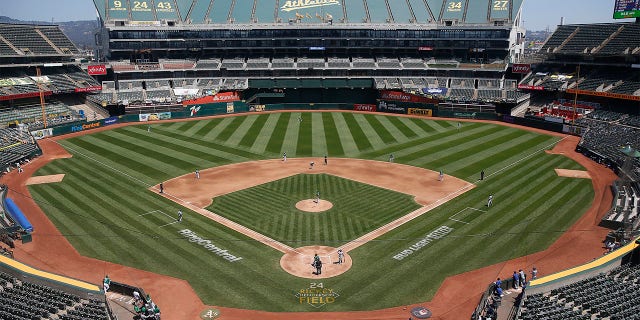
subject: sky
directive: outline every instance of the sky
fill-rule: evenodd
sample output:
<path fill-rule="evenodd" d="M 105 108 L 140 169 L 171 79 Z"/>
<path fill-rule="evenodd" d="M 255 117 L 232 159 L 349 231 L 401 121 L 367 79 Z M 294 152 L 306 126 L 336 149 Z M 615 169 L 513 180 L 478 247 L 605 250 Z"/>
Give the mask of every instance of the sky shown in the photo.
<path fill-rule="evenodd" d="M 559 23 L 562 16 L 566 24 L 605 22 L 613 22 L 612 13 L 615 0 L 524 0 L 523 11 L 524 26 L 529 30 L 544 30 L 548 27 L 552 31 Z M 7 16 L 15 19 L 36 21 L 59 22 L 78 20 L 91 20 L 96 18 L 95 8 L 92 0 L 0 0 L 0 16 Z"/>

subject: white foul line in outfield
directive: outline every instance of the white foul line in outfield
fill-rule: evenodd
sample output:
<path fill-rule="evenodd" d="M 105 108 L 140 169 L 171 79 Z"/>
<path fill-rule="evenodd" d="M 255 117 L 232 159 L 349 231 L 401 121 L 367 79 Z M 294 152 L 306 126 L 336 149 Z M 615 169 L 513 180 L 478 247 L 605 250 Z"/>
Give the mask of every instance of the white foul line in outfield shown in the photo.
<path fill-rule="evenodd" d="M 463 220 L 454 219 L 455 216 L 469 209 L 469 210 L 473 210 L 481 212 L 486 213 L 487 211 L 471 207 L 467 207 L 463 209 L 449 217 L 449 221 L 450 220 L 465 224 L 470 224 L 469 222 L 461 221 Z"/>
<path fill-rule="evenodd" d="M 542 148 L 537 150 L 530 154 L 494 172 L 486 176 L 486 178 L 487 178 L 500 173 L 521 162 L 534 156 L 539 153 L 544 151 L 566 139 L 567 138 L 566 136 L 564 137 L 558 141 L 550 144 Z"/>
<path fill-rule="evenodd" d="M 412 220 L 445 203 L 475 187 L 475 184 L 468 183 L 468 184 L 448 194 L 428 205 L 413 211 L 408 214 L 386 224 L 356 239 L 351 241 L 341 247 L 347 252 L 353 250 L 366 243 L 373 240 L 394 229 L 399 227 Z"/>
<path fill-rule="evenodd" d="M 77 150 L 70 147 L 66 147 L 61 145 L 58 141 L 49 139 L 62 147 L 72 151 L 84 157 L 100 164 L 103 166 L 108 168 L 122 175 L 140 183 L 145 186 L 148 187 L 152 186 L 152 185 L 148 183 L 130 175 L 111 166 L 102 162 L 83 153 Z"/>

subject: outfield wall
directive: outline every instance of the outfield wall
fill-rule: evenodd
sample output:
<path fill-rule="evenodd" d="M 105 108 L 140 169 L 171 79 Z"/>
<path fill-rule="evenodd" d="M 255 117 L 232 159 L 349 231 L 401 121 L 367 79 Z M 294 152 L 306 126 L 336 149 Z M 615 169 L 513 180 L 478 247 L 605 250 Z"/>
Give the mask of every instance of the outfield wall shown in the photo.
<path fill-rule="evenodd" d="M 257 105 L 250 106 L 242 101 L 188 105 L 181 111 L 175 112 L 154 112 L 135 114 L 116 116 L 100 120 L 81 123 L 75 123 L 33 131 L 32 135 L 37 139 L 77 132 L 103 127 L 118 123 L 141 122 L 141 123 L 172 119 L 185 119 L 228 114 L 234 114 L 267 111 L 307 110 L 311 111 L 326 110 L 340 110 L 357 111 L 412 115 L 422 117 L 491 120 L 500 120 L 505 122 L 557 132 L 563 132 L 563 125 L 530 119 L 507 116 L 500 118 L 500 114 L 484 112 L 468 112 L 444 110 L 439 110 L 437 105 L 424 102 L 409 102 L 390 100 L 378 100 L 377 104 L 355 103 L 289 103 Z"/>

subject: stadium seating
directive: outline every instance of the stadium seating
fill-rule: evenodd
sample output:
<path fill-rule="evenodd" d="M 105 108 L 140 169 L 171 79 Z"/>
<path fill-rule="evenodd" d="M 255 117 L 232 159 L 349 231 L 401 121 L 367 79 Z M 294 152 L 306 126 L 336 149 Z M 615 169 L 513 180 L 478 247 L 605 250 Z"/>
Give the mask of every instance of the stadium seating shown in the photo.
<path fill-rule="evenodd" d="M 253 70 L 260 69 L 269 69 L 270 67 L 270 62 L 268 58 L 248 58 L 247 61 L 246 67 L 248 70 L 253 69 Z"/>
<path fill-rule="evenodd" d="M 418 70 L 426 69 L 426 65 L 424 61 L 420 59 L 401 59 L 401 64 L 403 69 L 420 69 Z"/>
<path fill-rule="evenodd" d="M 0 41 L 4 45 L 0 46 L 0 51 L 2 55 L 66 55 L 77 54 L 78 50 L 64 34 L 60 30 L 58 26 L 42 26 L 30 25 L 8 24 L 0 24 L 0 36 L 10 43 L 17 51 Z"/>
<path fill-rule="evenodd" d="M 396 70 L 401 68 L 400 60 L 396 59 L 384 58 L 379 58 L 377 61 L 378 68 L 383 69 L 394 69 Z"/>
<path fill-rule="evenodd" d="M 534 320 L 541 319 L 550 320 L 573 319 L 583 319 L 587 320 L 594 319 L 640 319 L 640 296 L 636 295 L 640 288 L 640 267 L 636 265 L 625 264 L 607 272 L 575 282 L 547 292 L 526 295 L 524 305 L 516 319 L 521 320 Z"/>
<path fill-rule="evenodd" d="M 505 100 L 505 97 L 503 97 L 503 91 L 501 90 L 478 90 L 477 100 L 478 99 L 479 100 L 488 102 L 489 101 L 501 101 Z"/>
<path fill-rule="evenodd" d="M 622 24 L 623 29 L 601 48 L 598 52 L 600 54 L 628 54 L 636 48 L 640 47 L 640 38 L 637 36 L 640 32 L 640 25 L 636 24 Z"/>
<path fill-rule="evenodd" d="M 450 92 L 449 93 L 448 98 L 454 100 L 468 101 L 472 101 L 475 100 L 475 90 L 473 89 L 469 89 L 453 88 L 448 91 Z"/>
<path fill-rule="evenodd" d="M 311 68 L 318 69 L 325 69 L 326 67 L 326 63 L 324 59 L 299 58 L 298 57 L 297 64 L 298 68 L 305 69 Z"/>
<path fill-rule="evenodd" d="M 332 69 L 351 69 L 352 65 L 350 59 L 346 58 L 328 58 L 327 61 L 327 68 Z"/>
<path fill-rule="evenodd" d="M 142 92 L 141 90 L 139 91 L 118 91 L 117 94 L 117 100 L 120 101 L 126 101 L 129 103 L 143 102 L 145 100 Z"/>
<path fill-rule="evenodd" d="M 294 69 L 295 67 L 295 63 L 293 59 L 289 58 L 275 58 L 273 59 L 272 60 L 272 68 L 275 69 Z"/>
<path fill-rule="evenodd" d="M 238 58 L 234 59 L 226 59 L 222 60 L 222 63 L 220 68 L 222 68 L 230 70 L 243 70 L 245 67 L 245 63 L 244 59 L 241 59 Z"/>
<path fill-rule="evenodd" d="M 478 79 L 478 89 L 499 89 L 500 87 L 500 80 L 496 79 Z"/>
<path fill-rule="evenodd" d="M 567 38 L 569 36 L 574 33 L 578 26 L 576 25 L 560 25 L 552 35 L 545 43 L 540 50 L 542 52 L 550 53 L 564 42 Z"/>
<path fill-rule="evenodd" d="M 170 90 L 155 89 L 153 90 L 146 90 L 146 96 L 148 100 L 156 101 L 161 102 L 167 102 L 173 100 L 172 91 Z"/>
<path fill-rule="evenodd" d="M 377 68 L 377 65 L 374 59 L 370 58 L 353 58 L 352 60 L 353 68 L 356 69 L 373 69 Z"/>
<path fill-rule="evenodd" d="M 164 60 L 160 62 L 161 66 L 161 68 L 166 69 L 174 69 L 179 70 L 188 69 L 192 69 L 195 67 L 196 63 L 192 61 L 182 60 Z"/>
<path fill-rule="evenodd" d="M 119 90 L 139 90 L 143 89 L 143 81 L 141 80 L 120 80 L 122 81 L 118 81 L 118 86 Z"/>
<path fill-rule="evenodd" d="M 49 286 L 26 281 L 15 277 L 4 272 L 0 272 L 0 318 L 21 320 L 28 319 L 53 319 L 86 320 L 110 320 L 109 312 L 106 305 L 106 300 L 93 298 L 87 299 Z"/>
<path fill-rule="evenodd" d="M 206 60 L 199 60 L 197 63 L 197 68 L 200 69 L 204 69 L 219 70 L 221 61 L 218 59 L 208 59 Z"/>

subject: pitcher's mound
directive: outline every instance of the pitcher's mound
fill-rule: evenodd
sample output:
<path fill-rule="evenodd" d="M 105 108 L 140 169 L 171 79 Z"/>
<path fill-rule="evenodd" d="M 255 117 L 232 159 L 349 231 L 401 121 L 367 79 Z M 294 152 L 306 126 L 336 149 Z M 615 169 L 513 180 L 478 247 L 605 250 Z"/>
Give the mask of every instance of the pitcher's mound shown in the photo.
<path fill-rule="evenodd" d="M 296 203 L 296 208 L 299 210 L 307 212 L 322 212 L 331 209 L 334 205 L 330 202 L 325 200 L 320 200 L 317 204 L 315 199 L 305 199 L 307 200 L 302 200 Z"/>
<path fill-rule="evenodd" d="M 306 246 L 287 253 L 282 257 L 280 263 L 282 268 L 287 272 L 298 277 L 312 279 L 322 279 L 337 276 L 349 270 L 352 265 L 352 260 L 348 253 L 344 251 L 344 261 L 338 265 L 338 259 L 337 248 L 322 246 Z M 316 270 L 312 265 L 315 253 L 319 255 L 322 262 L 321 274 L 315 274 Z"/>

